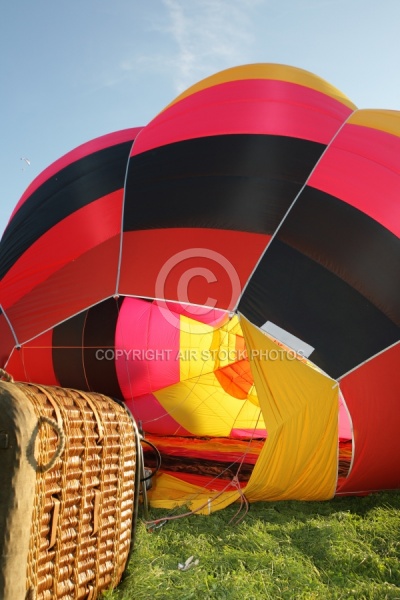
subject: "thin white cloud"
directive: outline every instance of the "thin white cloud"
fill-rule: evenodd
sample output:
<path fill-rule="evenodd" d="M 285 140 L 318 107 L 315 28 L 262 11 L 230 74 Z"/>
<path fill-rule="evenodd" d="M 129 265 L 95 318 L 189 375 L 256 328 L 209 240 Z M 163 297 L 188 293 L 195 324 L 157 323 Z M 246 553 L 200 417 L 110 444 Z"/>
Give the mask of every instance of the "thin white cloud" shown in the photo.
<path fill-rule="evenodd" d="M 254 30 L 261 16 L 269 27 L 273 28 L 289 15 L 315 11 L 321 8 L 345 0 L 306 0 L 300 4 L 294 0 L 159 0 L 164 10 L 150 11 L 145 16 L 147 28 L 156 50 L 134 54 L 122 61 L 116 79 L 125 79 L 131 71 L 141 72 L 168 73 L 173 81 L 175 94 L 179 94 L 198 81 L 220 70 L 237 65 L 244 64 L 252 60 L 255 44 L 260 42 L 258 32 Z M 268 48 L 268 38 L 265 44 Z"/>
<path fill-rule="evenodd" d="M 174 58 L 176 71 L 175 82 L 176 93 L 180 93 L 200 78 L 210 74 L 216 70 L 240 63 L 246 55 L 253 40 L 249 10 L 260 4 L 260 0 L 190 0 L 162 0 L 168 14 L 168 21 L 164 30 L 169 32 L 177 48 Z"/>
<path fill-rule="evenodd" d="M 173 73 L 175 93 L 180 93 L 199 80 L 219 70 L 246 62 L 254 41 L 252 26 L 256 14 L 255 10 L 258 6 L 267 4 L 269 0 L 161 0 L 165 10 L 162 16 L 153 14 L 152 20 L 147 22 L 150 30 L 158 35 L 163 48 L 162 53 L 143 54 L 123 61 L 120 66 L 122 71 L 141 70 L 150 70 Z"/>

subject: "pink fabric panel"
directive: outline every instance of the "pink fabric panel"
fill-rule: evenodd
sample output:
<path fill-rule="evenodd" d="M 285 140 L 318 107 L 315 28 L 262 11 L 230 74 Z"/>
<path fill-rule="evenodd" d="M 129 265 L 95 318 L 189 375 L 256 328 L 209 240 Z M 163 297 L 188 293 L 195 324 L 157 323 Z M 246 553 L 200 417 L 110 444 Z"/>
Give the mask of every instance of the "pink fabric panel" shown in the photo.
<path fill-rule="evenodd" d="M 230 433 L 230 437 L 238 439 L 248 439 L 267 438 L 267 429 L 237 429 L 233 428 Z"/>
<path fill-rule="evenodd" d="M 352 429 L 350 420 L 348 412 L 344 403 L 341 393 L 339 395 L 339 440 L 352 440 Z"/>
<path fill-rule="evenodd" d="M 346 125 L 325 153 L 308 181 L 308 185 L 323 191 L 344 201 L 365 213 L 398 236 L 400 235 L 400 138 L 382 131 L 356 125 Z"/>
<path fill-rule="evenodd" d="M 115 341 L 116 353 L 116 369 L 120 387 L 125 399 L 142 396 L 179 382 L 180 378 L 179 362 L 177 358 L 179 351 L 180 327 L 174 327 L 162 314 L 158 306 L 150 302 L 134 298 L 124 298 L 117 324 Z M 176 321 L 179 325 L 179 315 Z"/>
<path fill-rule="evenodd" d="M 261 79 L 227 82 L 198 92 L 174 104 L 159 115 L 145 128 L 133 146 L 131 156 L 174 142 L 200 137 L 229 134 L 266 134 L 290 136 L 327 144 L 352 111 L 340 102 L 315 90 L 287 82 Z"/>

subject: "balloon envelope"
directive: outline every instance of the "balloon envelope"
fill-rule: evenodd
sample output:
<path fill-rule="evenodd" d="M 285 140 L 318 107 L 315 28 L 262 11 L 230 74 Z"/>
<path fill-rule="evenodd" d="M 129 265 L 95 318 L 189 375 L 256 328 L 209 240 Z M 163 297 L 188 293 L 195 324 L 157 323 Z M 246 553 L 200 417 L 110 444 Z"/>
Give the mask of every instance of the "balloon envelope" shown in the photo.
<path fill-rule="evenodd" d="M 162 450 L 163 468 L 152 493 L 153 503 L 184 502 L 195 493 L 200 506 L 212 494 L 212 510 L 240 497 L 240 487 L 250 500 L 291 498 L 322 499 L 333 495 L 399 487 L 400 443 L 398 436 L 400 285 L 400 112 L 358 109 L 344 94 L 313 74 L 285 65 L 257 64 L 229 69 L 203 80 L 177 98 L 146 126 L 112 133 L 77 148 L 46 169 L 26 190 L 11 217 L 0 244 L 0 359 L 16 378 L 99 391 L 125 400 L 145 432 Z"/>

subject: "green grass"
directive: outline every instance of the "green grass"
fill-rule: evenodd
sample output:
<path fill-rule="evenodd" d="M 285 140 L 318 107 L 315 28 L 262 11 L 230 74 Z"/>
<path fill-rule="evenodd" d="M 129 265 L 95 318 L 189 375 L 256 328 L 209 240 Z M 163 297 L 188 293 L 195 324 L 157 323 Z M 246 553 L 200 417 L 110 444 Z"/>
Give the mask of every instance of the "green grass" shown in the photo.
<path fill-rule="evenodd" d="M 242 521 L 236 525 L 228 523 L 238 510 L 237 504 L 209 516 L 192 516 L 167 522 L 163 527 L 149 532 L 141 520 L 138 524 L 134 550 L 124 577 L 118 588 L 105 594 L 108 600 L 171 600 L 208 599 L 225 600 L 336 599 L 366 599 L 371 600 L 400 599 L 400 491 L 381 493 L 359 498 L 341 498 L 326 502 L 295 502 L 255 503 Z M 186 571 L 178 570 L 178 563 L 184 563 L 192 554 L 200 563 Z M 151 517 L 158 518 L 168 513 L 152 510 Z"/>

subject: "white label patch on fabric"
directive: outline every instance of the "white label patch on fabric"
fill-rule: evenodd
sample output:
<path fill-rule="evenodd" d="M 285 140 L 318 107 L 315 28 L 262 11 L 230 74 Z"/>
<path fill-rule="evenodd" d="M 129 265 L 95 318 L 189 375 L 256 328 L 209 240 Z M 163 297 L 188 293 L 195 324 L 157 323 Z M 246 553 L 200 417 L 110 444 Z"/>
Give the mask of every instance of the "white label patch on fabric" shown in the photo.
<path fill-rule="evenodd" d="M 308 358 L 314 350 L 315 348 L 282 328 L 268 320 L 260 329 L 272 337 L 281 342 L 293 350 L 298 354 L 302 355 L 303 357 Z"/>

